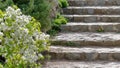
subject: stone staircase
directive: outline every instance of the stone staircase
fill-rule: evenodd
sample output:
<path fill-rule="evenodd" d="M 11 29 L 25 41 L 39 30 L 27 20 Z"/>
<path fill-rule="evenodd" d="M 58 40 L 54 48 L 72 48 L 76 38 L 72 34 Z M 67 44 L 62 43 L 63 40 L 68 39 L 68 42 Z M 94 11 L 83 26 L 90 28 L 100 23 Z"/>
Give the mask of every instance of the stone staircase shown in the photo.
<path fill-rule="evenodd" d="M 61 33 L 60 33 L 52 39 L 52 45 L 50 48 L 49 54 L 51 55 L 51 60 L 47 62 L 45 66 L 42 68 L 120 68 L 120 32 L 120 0 L 68 0 L 68 1 L 70 5 L 68 8 L 64 8 L 63 11 L 63 15 L 70 21 L 65 25 L 61 26 Z"/>

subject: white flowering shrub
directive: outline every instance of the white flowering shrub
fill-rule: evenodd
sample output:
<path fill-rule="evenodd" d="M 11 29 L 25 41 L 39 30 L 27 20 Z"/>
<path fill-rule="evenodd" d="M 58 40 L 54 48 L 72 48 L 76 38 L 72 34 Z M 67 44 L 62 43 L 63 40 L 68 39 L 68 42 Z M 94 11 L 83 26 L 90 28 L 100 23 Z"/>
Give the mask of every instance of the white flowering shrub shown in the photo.
<path fill-rule="evenodd" d="M 39 22 L 36 21 L 33 17 L 22 14 L 21 10 L 19 9 L 15 9 L 11 7 L 8 7 L 5 12 L 0 11 L 0 55 L 6 59 L 5 63 L 3 64 L 0 63 L 0 67 L 7 68 L 39 68 L 39 65 L 41 64 L 36 63 L 36 61 L 42 58 L 43 58 L 43 55 L 39 52 L 41 52 L 48 49 L 49 41 L 49 35 L 47 35 L 41 32 L 40 30 L 40 26 Z"/>

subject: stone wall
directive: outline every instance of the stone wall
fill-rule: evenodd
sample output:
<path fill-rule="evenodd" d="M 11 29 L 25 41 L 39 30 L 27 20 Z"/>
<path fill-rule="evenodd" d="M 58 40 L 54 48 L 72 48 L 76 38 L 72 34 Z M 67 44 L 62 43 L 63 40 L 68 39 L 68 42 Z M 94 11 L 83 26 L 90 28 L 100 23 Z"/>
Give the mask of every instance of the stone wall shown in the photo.
<path fill-rule="evenodd" d="M 53 18 L 55 18 L 58 11 L 60 11 L 60 6 L 59 8 L 58 0 L 49 0 L 49 1 L 51 4 L 51 12 L 49 13 L 51 13 L 50 17 Z"/>

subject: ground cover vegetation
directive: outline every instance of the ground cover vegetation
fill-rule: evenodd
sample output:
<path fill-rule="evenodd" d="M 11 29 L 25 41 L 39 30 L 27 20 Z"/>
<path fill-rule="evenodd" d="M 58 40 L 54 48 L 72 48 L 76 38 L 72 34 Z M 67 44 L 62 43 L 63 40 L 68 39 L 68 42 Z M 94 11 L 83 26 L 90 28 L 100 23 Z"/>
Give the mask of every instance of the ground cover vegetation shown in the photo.
<path fill-rule="evenodd" d="M 5 12 L 1 11 L 0 12 L 0 44 L 1 42 L 0 47 L 0 55 L 5 58 L 5 62 L 1 62 L 3 61 L 1 60 L 0 66 L 4 68 L 31 68 L 35 67 L 33 68 L 38 68 L 40 65 L 36 63 L 36 61 L 44 58 L 42 54 L 39 52 L 45 51 L 43 50 L 47 50 L 49 43 L 49 35 L 45 35 L 47 34 L 41 32 L 40 29 L 40 24 L 37 20 L 36 21 L 33 17 L 22 14 L 21 10 L 17 8 L 8 7 Z"/>
<path fill-rule="evenodd" d="M 43 60 L 44 58 L 43 54 L 41 53 L 47 50 L 48 50 L 48 46 L 50 45 L 49 39 L 49 35 L 46 34 L 46 32 L 53 35 L 59 31 L 60 31 L 60 26 L 67 23 L 67 20 L 58 12 L 55 17 L 56 18 L 52 18 L 50 17 L 51 11 L 51 4 L 49 1 L 45 0 L 0 0 L 0 37 L 0 68 L 39 68 L 41 67 L 41 63 L 37 63 L 38 60 Z M 68 4 L 66 0 L 59 0 L 58 2 L 60 7 L 63 8 L 64 8 L 68 6 Z"/>
<path fill-rule="evenodd" d="M 46 33 L 48 33 L 52 36 L 56 35 L 57 33 L 61 31 L 60 27 L 62 26 L 60 25 L 66 24 L 68 22 L 66 18 L 65 18 L 61 15 L 60 11 L 58 11 L 56 17 L 55 17 L 53 21 L 52 19 L 52 28 Z M 58 0 L 58 2 L 60 9 L 63 8 L 65 8 L 69 6 L 68 2 L 66 1 L 68 0 Z"/>

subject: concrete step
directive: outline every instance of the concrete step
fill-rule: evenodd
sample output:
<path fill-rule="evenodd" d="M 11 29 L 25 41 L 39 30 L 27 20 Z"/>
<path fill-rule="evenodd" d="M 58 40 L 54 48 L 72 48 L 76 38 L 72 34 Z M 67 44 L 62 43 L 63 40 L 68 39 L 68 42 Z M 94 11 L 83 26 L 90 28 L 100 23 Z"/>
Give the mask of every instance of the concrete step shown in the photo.
<path fill-rule="evenodd" d="M 65 17 L 71 22 L 120 22 L 120 15 L 62 15 Z"/>
<path fill-rule="evenodd" d="M 104 23 L 100 22 L 102 23 L 67 23 L 66 25 L 62 25 L 61 27 L 61 31 L 64 32 L 120 32 L 120 23 L 106 23 L 102 22 Z"/>
<path fill-rule="evenodd" d="M 85 62 L 80 61 L 82 62 L 78 61 L 80 62 L 76 61 L 50 61 L 46 63 L 46 66 L 45 64 L 43 68 L 120 68 L 120 62 L 114 62 L 116 61 L 111 62 L 105 61 L 101 61 L 87 62 L 83 61 Z"/>
<path fill-rule="evenodd" d="M 120 0 L 68 0 L 70 6 L 119 6 L 120 4 Z"/>
<path fill-rule="evenodd" d="M 63 9 L 63 13 L 66 14 L 72 14 L 85 15 L 120 15 L 120 6 L 85 6 L 83 7 L 68 7 Z"/>
<path fill-rule="evenodd" d="M 57 45 L 68 46 L 74 46 L 72 47 L 76 46 L 78 47 L 87 46 L 98 46 L 109 47 L 120 46 L 120 33 L 110 32 L 99 33 L 101 32 L 97 33 L 89 32 L 82 32 L 80 33 L 60 33 L 51 40 L 53 45 Z"/>
<path fill-rule="evenodd" d="M 102 60 L 107 61 L 119 61 L 120 59 L 120 48 L 118 47 L 105 48 L 99 47 L 83 47 L 79 48 L 69 47 L 65 47 L 55 46 L 51 46 L 50 48 L 49 55 L 52 57 L 51 60 L 69 60 L 84 61 L 95 61 L 100 60 L 104 61 Z"/>

